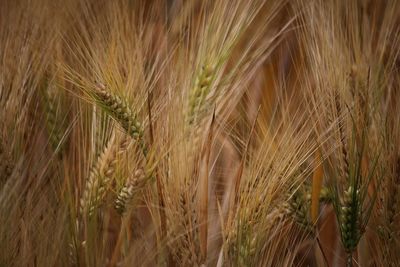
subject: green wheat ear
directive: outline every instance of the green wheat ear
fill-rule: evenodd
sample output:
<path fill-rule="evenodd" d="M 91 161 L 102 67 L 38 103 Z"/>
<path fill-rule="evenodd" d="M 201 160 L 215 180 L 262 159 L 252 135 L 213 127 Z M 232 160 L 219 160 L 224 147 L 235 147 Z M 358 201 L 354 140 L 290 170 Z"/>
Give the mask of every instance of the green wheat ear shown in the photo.
<path fill-rule="evenodd" d="M 209 94 L 211 85 L 215 75 L 215 67 L 213 67 L 209 64 L 205 64 L 205 65 L 201 67 L 201 70 L 196 78 L 195 84 L 190 93 L 189 98 L 189 104 L 187 116 L 187 120 L 189 125 L 193 124 L 197 119 L 200 113 L 204 111 L 206 98 Z"/>
<path fill-rule="evenodd" d="M 248 223 L 248 218 L 249 214 L 244 214 L 243 218 L 240 213 L 236 219 L 235 224 L 230 232 L 226 241 L 228 249 L 228 254 L 235 266 L 249 266 L 250 258 L 254 256 L 256 239 L 253 233 L 252 225 Z"/>
<path fill-rule="evenodd" d="M 342 235 L 342 239 L 343 245 L 347 253 L 350 253 L 355 250 L 359 241 L 361 237 L 361 221 L 360 223 L 361 214 L 359 197 L 360 191 L 351 186 L 344 192 L 343 199 L 340 214 L 340 227 Z"/>
<path fill-rule="evenodd" d="M 326 203 L 328 204 L 332 202 L 333 196 L 332 192 L 330 188 L 326 186 L 323 186 L 321 189 L 320 195 L 319 198 L 320 203 Z M 306 187 L 307 192 L 306 195 L 306 199 L 308 203 L 311 203 L 311 188 Z"/>
<path fill-rule="evenodd" d="M 314 233 L 314 229 L 313 224 L 309 215 L 310 207 L 310 201 L 307 200 L 307 195 L 305 195 L 303 191 L 299 189 L 295 191 L 293 195 L 286 204 L 286 212 L 298 225 L 309 233 Z"/>
<path fill-rule="evenodd" d="M 61 114 L 58 109 L 60 106 L 57 100 L 58 100 L 57 96 L 50 92 L 51 88 L 47 78 L 42 82 L 42 96 L 44 104 L 45 117 L 46 127 L 48 134 L 49 138 L 49 142 L 53 150 L 60 155 L 63 148 L 62 144 L 63 138 L 63 134 L 65 131 L 62 119 L 64 118 L 59 118 Z"/>

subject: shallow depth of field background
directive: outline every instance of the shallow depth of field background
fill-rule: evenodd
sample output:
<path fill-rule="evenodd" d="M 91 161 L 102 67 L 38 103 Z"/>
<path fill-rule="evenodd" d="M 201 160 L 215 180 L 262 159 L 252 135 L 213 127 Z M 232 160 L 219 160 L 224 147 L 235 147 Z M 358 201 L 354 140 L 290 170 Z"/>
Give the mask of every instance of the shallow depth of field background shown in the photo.
<path fill-rule="evenodd" d="M 0 4 L 0 266 L 321 266 L 400 266 L 400 1 L 382 0 L 297 0 L 293 1 L 277 0 L 116 0 L 2 0 Z"/>

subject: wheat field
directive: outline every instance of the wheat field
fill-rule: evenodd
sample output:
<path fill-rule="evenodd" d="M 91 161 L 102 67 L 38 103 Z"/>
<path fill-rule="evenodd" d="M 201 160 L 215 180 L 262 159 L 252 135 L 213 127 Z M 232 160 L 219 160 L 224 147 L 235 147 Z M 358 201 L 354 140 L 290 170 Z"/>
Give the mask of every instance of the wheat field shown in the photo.
<path fill-rule="evenodd" d="M 400 1 L 391 0 L 19 0 L 0 0 L 0 266 L 87 266 L 104 267 L 141 266 L 349 266 L 400 266 Z"/>

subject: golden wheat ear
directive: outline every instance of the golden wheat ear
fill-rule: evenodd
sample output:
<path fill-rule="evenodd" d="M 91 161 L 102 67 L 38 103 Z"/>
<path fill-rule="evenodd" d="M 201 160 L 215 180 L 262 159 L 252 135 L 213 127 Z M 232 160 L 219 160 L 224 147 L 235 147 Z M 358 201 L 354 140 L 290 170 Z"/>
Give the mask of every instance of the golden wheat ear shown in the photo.
<path fill-rule="evenodd" d="M 100 106 L 104 108 L 109 115 L 119 123 L 126 132 L 126 133 L 139 142 L 143 142 L 143 128 L 141 124 L 138 120 L 136 115 L 133 113 L 126 100 L 115 94 L 111 92 L 107 91 L 105 86 L 99 83 L 97 89 L 94 93 L 95 97 L 100 105 Z"/>
<path fill-rule="evenodd" d="M 149 178 L 146 178 L 145 174 L 143 170 L 139 169 L 139 170 L 135 171 L 133 175 L 129 178 L 127 180 L 125 184 L 120 190 L 115 201 L 115 209 L 121 214 L 125 213 L 130 201 L 133 199 L 135 192 L 137 192 L 145 186 Z"/>
<path fill-rule="evenodd" d="M 117 166 L 118 155 L 119 155 L 125 152 L 131 142 L 131 138 L 123 134 L 119 136 L 122 138 L 118 140 L 117 134 L 114 133 L 107 144 L 103 151 L 98 158 L 92 169 L 88 178 L 86 184 L 80 203 L 80 211 L 82 215 L 86 215 L 90 218 L 93 214 L 96 207 L 100 205 L 106 194 L 107 189 L 108 190 Z"/>

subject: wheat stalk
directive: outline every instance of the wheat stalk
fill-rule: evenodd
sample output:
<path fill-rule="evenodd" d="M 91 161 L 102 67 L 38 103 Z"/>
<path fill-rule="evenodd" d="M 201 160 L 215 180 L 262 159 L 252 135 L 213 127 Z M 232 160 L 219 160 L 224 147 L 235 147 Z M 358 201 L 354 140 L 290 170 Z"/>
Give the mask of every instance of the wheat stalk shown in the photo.
<path fill-rule="evenodd" d="M 316 168 L 313 174 L 312 180 L 311 205 L 311 218 L 314 224 L 317 222 L 319 210 L 319 203 L 320 203 L 323 178 L 323 167 L 319 161 L 321 157 L 320 152 L 317 152 L 315 156 L 314 164 L 316 165 Z"/>
<path fill-rule="evenodd" d="M 211 151 L 212 141 L 214 133 L 215 121 L 215 110 L 214 110 L 210 124 L 209 128 L 209 132 L 203 146 L 202 161 L 204 164 L 200 170 L 199 179 L 198 199 L 199 215 L 199 234 L 200 250 L 202 258 L 202 262 L 205 263 L 207 259 L 208 235 L 208 226 L 209 222 L 208 218 L 209 192 L 209 164 Z"/>

